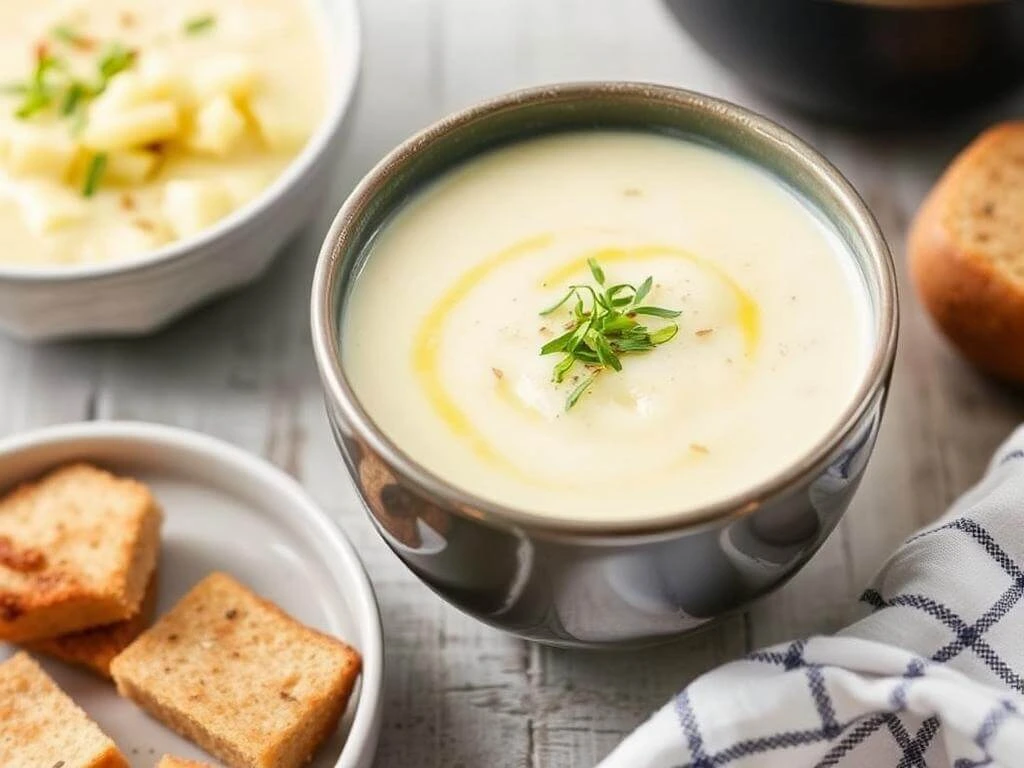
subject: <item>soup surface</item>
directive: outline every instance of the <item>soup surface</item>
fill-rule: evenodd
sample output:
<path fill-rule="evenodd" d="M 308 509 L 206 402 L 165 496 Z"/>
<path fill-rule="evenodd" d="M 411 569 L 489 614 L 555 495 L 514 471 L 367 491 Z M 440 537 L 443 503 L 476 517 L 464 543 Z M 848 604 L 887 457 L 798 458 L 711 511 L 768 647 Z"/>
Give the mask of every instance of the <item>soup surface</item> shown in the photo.
<path fill-rule="evenodd" d="M 646 518 L 691 509 L 738 493 L 778 473 L 820 441 L 851 401 L 869 356 L 869 321 L 864 284 L 838 237 L 795 195 L 748 162 L 684 140 L 650 134 L 601 131 L 552 135 L 498 149 L 454 170 L 414 197 L 379 232 L 351 292 L 343 324 L 343 364 L 359 400 L 384 432 L 413 459 L 457 486 L 499 503 L 550 516 L 601 519 Z M 661 342 L 646 351 L 619 351 L 619 372 L 604 361 L 573 360 L 558 384 L 553 371 L 566 352 L 541 354 L 542 347 L 607 312 L 591 308 L 598 277 L 639 290 L 650 276 L 650 291 L 639 304 L 681 313 L 635 314 L 620 300 L 616 325 L 640 325 Z M 539 314 L 565 296 L 572 284 L 585 286 L 550 314 Z M 618 350 L 627 345 L 612 333 L 607 337 Z M 630 298 L 632 289 L 623 288 L 613 298 Z"/>
<path fill-rule="evenodd" d="M 0 181 L 0 262 L 45 266 L 109 261 L 133 257 L 201 232 L 266 189 L 300 151 L 321 120 L 327 95 L 325 53 L 308 3 L 281 0 L 0 0 Z"/>

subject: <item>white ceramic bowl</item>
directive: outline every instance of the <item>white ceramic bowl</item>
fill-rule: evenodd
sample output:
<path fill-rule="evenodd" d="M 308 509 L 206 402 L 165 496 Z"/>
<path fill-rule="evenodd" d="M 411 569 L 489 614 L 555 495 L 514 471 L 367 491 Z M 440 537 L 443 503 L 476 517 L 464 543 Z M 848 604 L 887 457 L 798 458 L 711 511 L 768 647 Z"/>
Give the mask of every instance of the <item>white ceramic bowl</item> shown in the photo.
<path fill-rule="evenodd" d="M 49 428 L 0 441 L 0 493 L 58 465 L 82 459 L 147 482 L 164 510 L 157 614 L 165 613 L 192 586 L 213 570 L 227 571 L 301 621 L 345 640 L 361 652 L 363 672 L 339 729 L 317 752 L 309 768 L 370 768 L 376 749 L 382 712 L 383 654 L 381 621 L 373 590 L 353 547 L 341 531 L 292 479 L 267 463 L 235 447 L 194 432 L 143 423 L 95 422 Z M 37 656 L 56 681 L 111 736 L 136 768 L 149 768 L 162 753 L 204 760 L 202 752 L 117 695 L 112 685 L 87 672 Z M 0 643 L 0 662 L 15 651 L 13 647 Z"/>
<path fill-rule="evenodd" d="M 41 341 L 75 337 L 142 334 L 154 331 L 207 299 L 251 282 L 265 271 L 286 241 L 311 219 L 327 190 L 343 136 L 343 129 L 358 80 L 360 57 L 360 22 L 356 0 L 312 0 L 326 44 L 329 106 L 319 129 L 283 174 L 261 195 L 200 235 L 177 242 L 137 258 L 106 263 L 48 267 L 0 265 L 0 330 L 27 340 Z"/>

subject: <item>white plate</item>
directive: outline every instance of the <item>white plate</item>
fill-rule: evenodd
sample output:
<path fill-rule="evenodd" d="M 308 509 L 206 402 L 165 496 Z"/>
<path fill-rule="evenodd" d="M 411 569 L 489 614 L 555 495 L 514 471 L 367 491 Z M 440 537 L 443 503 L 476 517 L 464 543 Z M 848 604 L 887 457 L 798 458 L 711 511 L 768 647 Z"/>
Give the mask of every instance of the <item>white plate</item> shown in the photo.
<path fill-rule="evenodd" d="M 345 640 L 362 653 L 364 666 L 362 677 L 338 732 L 317 752 L 313 768 L 368 768 L 372 762 L 379 733 L 382 698 L 383 656 L 380 616 L 371 585 L 354 550 L 342 532 L 294 481 L 272 466 L 232 446 L 197 433 L 142 423 L 95 422 L 50 428 L 0 442 L 0 491 L 60 464 L 82 459 L 141 480 L 151 486 L 165 513 L 161 556 L 158 612 L 165 612 L 196 582 L 213 570 L 227 571 L 301 621 Z M 135 768 L 151 768 L 164 752 L 202 760 L 203 753 L 118 696 L 111 684 L 60 663 L 40 659 L 59 684 L 114 739 Z M 14 650 L 0 643 L 0 661 Z"/>

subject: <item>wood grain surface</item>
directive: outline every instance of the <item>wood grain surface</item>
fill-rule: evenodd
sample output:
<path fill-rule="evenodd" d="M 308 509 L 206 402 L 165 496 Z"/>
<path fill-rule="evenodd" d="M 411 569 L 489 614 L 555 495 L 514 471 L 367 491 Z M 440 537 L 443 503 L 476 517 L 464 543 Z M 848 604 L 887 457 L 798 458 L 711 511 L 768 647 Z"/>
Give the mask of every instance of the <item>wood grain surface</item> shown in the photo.
<path fill-rule="evenodd" d="M 931 329 L 906 281 L 903 247 L 906 226 L 923 194 L 953 153 L 987 123 L 1024 105 L 1012 103 L 913 133 L 859 133 L 806 120 L 752 94 L 697 49 L 655 0 L 368 0 L 363 3 L 365 47 L 363 80 L 349 142 L 338 162 L 337 183 L 315 222 L 284 251 L 270 274 L 255 285 L 207 307 L 151 338 L 32 346 L 0 339 L 0 434 L 81 419 L 140 419 L 199 429 L 262 455 L 297 477 L 353 538 L 376 586 L 382 607 L 387 649 L 387 693 L 379 766 L 564 768 L 592 765 L 679 687 L 709 668 L 764 643 L 837 629 L 857 614 L 856 596 L 886 555 L 912 530 L 937 516 L 948 502 L 977 479 L 992 450 L 1024 416 L 1024 398 L 985 380 L 961 364 Z M 681 642 L 640 653 L 567 652 L 537 647 L 490 630 L 446 606 L 409 574 L 370 529 L 330 438 L 311 354 L 308 324 L 308 293 L 315 255 L 333 213 L 351 187 L 393 144 L 447 112 L 510 89 L 547 82 L 599 78 L 650 80 L 706 91 L 764 111 L 817 145 L 848 175 L 874 210 L 897 257 L 904 320 L 894 385 L 878 449 L 854 506 L 818 556 L 784 589 L 742 614 Z"/>

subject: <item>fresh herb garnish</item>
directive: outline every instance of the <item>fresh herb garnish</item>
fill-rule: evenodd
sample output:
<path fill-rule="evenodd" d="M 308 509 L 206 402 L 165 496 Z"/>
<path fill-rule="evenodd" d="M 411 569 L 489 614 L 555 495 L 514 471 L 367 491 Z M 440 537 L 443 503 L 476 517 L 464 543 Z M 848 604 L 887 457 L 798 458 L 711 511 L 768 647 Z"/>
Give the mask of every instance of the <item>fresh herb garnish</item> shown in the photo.
<path fill-rule="evenodd" d="M 67 24 L 62 24 L 53 28 L 51 33 L 54 38 L 76 48 L 85 49 L 90 49 L 93 45 L 93 40 L 83 35 Z"/>
<path fill-rule="evenodd" d="M 68 87 L 64 94 L 60 109 L 60 114 L 65 117 L 72 116 L 78 108 L 84 98 L 88 97 L 89 91 L 85 85 L 77 81 L 73 81 Z"/>
<path fill-rule="evenodd" d="M 100 81 L 97 92 L 102 92 L 111 79 L 118 74 L 128 69 L 134 64 L 136 57 L 136 52 L 119 43 L 114 42 L 108 46 L 99 59 L 98 66 Z"/>
<path fill-rule="evenodd" d="M 183 30 L 186 35 L 194 36 L 202 34 L 212 29 L 216 23 L 216 17 L 212 14 L 208 14 L 188 19 L 183 26 Z"/>
<path fill-rule="evenodd" d="M 71 118 L 71 132 L 78 133 L 85 124 L 84 107 L 107 89 L 111 79 L 134 65 L 136 52 L 119 43 L 111 43 L 96 61 L 97 75 L 93 82 L 75 75 L 64 59 L 52 54 L 47 44 L 41 42 L 36 49 L 35 69 L 26 81 L 0 86 L 0 93 L 21 96 L 21 100 L 14 113 L 17 118 L 25 120 L 50 109 L 55 109 L 61 117 Z M 53 29 L 53 36 L 78 47 L 91 47 L 93 42 L 63 24 Z"/>
<path fill-rule="evenodd" d="M 90 159 L 89 164 L 86 170 L 85 178 L 82 189 L 82 195 L 87 198 L 92 197 L 98 189 L 107 164 L 107 153 L 100 152 L 93 155 Z"/>
<path fill-rule="evenodd" d="M 54 93 L 50 78 L 51 73 L 64 68 L 63 62 L 51 54 L 43 44 L 36 48 L 35 66 L 31 75 L 27 82 L 23 84 L 20 91 L 23 97 L 20 105 L 15 111 L 15 116 L 21 119 L 26 119 L 50 106 L 53 101 Z"/>
<path fill-rule="evenodd" d="M 550 315 L 574 299 L 570 309 L 571 319 L 564 334 L 544 344 L 540 351 L 541 355 L 562 353 L 562 357 L 553 369 L 553 380 L 560 384 L 579 363 L 587 371 L 567 397 L 565 409 L 570 410 L 595 382 L 599 374 L 610 369 L 614 371 L 622 371 L 620 355 L 649 351 L 670 340 L 678 333 L 678 325 L 672 322 L 654 331 L 637 321 L 637 315 L 669 319 L 680 316 L 680 311 L 642 304 L 653 288 L 653 278 L 649 277 L 638 287 L 624 283 L 607 286 L 605 273 L 596 260 L 591 258 L 586 261 L 598 287 L 574 283 L 556 304 L 541 312 L 542 316 Z"/>

